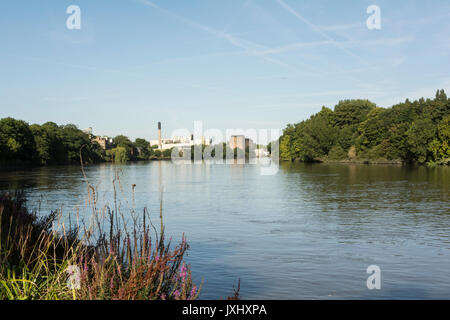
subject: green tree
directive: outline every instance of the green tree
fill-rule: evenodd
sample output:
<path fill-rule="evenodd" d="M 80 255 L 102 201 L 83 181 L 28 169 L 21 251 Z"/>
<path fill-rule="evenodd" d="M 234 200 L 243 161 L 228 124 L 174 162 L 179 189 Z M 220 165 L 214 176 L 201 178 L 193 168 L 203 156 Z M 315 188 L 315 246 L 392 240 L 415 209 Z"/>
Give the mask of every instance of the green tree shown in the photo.
<path fill-rule="evenodd" d="M 114 145 L 117 147 L 121 147 L 125 149 L 127 154 L 127 158 L 130 160 L 133 160 L 134 158 L 135 153 L 134 146 L 130 139 L 127 137 L 123 135 L 117 135 L 113 140 Z"/>
<path fill-rule="evenodd" d="M 407 132 L 407 145 L 412 155 L 414 160 L 420 163 L 425 163 L 430 160 L 432 155 L 429 150 L 429 146 L 431 142 L 435 139 L 436 135 L 436 128 L 433 123 L 432 119 L 418 119 L 412 123 L 411 127 Z"/>
<path fill-rule="evenodd" d="M 313 161 L 318 160 L 326 156 L 334 145 L 337 138 L 338 129 L 334 127 L 332 123 L 333 112 L 330 108 L 323 107 L 321 111 L 306 121 L 304 123 L 301 135 L 299 137 L 300 151 L 300 158 L 305 161 Z"/>
<path fill-rule="evenodd" d="M 150 143 L 144 139 L 138 138 L 137 138 L 134 143 L 134 145 L 136 149 L 138 154 L 137 158 L 142 160 L 146 160 L 150 159 L 153 154 L 154 153 L 152 148 L 150 147 Z"/>
<path fill-rule="evenodd" d="M 85 163 L 95 162 L 97 156 L 93 149 L 93 145 L 88 135 L 82 131 L 78 129 L 77 125 L 72 124 L 68 124 L 60 127 L 58 134 L 60 140 L 61 139 L 64 151 L 64 162 L 70 164 L 75 164 L 80 162 L 80 150 L 81 152 L 82 158 Z"/>
<path fill-rule="evenodd" d="M 328 155 L 328 159 L 333 160 L 343 160 L 348 158 L 348 154 L 340 145 L 336 145 L 334 146 L 333 146 Z"/>
<path fill-rule="evenodd" d="M 367 114 L 367 119 L 360 124 L 358 129 L 359 135 L 356 141 L 358 151 L 362 149 L 369 149 L 374 147 L 380 144 L 386 137 L 387 128 L 384 119 L 384 115 L 385 109 L 379 108 L 374 108 Z"/>
<path fill-rule="evenodd" d="M 279 145 L 280 151 L 280 158 L 283 160 L 288 161 L 292 161 L 294 156 L 292 150 L 291 152 L 292 140 L 292 136 L 286 131 L 290 128 L 288 128 L 280 139 L 280 147 Z"/>
<path fill-rule="evenodd" d="M 129 156 L 126 149 L 123 147 L 119 147 L 121 146 L 105 151 L 109 159 L 114 162 L 117 163 L 124 163 L 130 160 Z"/>
<path fill-rule="evenodd" d="M 35 159 L 36 147 L 33 135 L 28 124 L 24 121 L 11 118 L 4 118 L 0 120 L 0 160 L 7 161 L 24 161 L 31 162 L 34 157 Z"/>
<path fill-rule="evenodd" d="M 355 135 L 357 136 L 356 128 L 356 124 L 351 126 L 345 126 L 338 130 L 337 135 L 336 143 L 345 151 L 349 150 L 351 146 L 355 144 Z"/>
<path fill-rule="evenodd" d="M 162 154 L 161 150 L 157 149 L 154 151 L 155 156 L 158 158 L 159 158 L 163 155 Z"/>
<path fill-rule="evenodd" d="M 446 160 L 450 159 L 450 115 L 444 118 L 438 125 L 438 137 L 430 143 L 429 150 L 433 155 L 434 160 L 437 161 Z"/>
<path fill-rule="evenodd" d="M 336 105 L 334 109 L 334 121 L 335 125 L 341 128 L 345 126 L 358 124 L 364 121 L 371 110 L 377 106 L 368 100 L 343 100 Z"/>
<path fill-rule="evenodd" d="M 164 151 L 163 149 L 162 155 L 164 158 L 169 159 L 171 158 L 172 150 L 173 149 L 165 149 Z"/>
<path fill-rule="evenodd" d="M 36 162 L 43 165 L 51 164 L 53 160 L 51 149 L 52 142 L 50 138 L 44 128 L 36 124 L 34 124 L 29 127 L 34 137 L 36 148 Z"/>
<path fill-rule="evenodd" d="M 450 100 L 442 89 L 438 91 L 434 99 L 420 99 L 412 102 L 408 100 L 386 109 L 377 107 L 374 103 L 367 100 L 347 100 L 341 101 L 335 106 L 334 111 L 324 107 L 320 112 L 301 122 L 293 125 L 288 125 L 280 138 L 280 159 L 293 160 L 312 161 L 324 159 L 385 159 L 396 160 L 400 159 L 406 162 L 426 163 L 432 161 L 444 162 L 448 159 L 449 131 L 448 117 L 450 113 Z"/>

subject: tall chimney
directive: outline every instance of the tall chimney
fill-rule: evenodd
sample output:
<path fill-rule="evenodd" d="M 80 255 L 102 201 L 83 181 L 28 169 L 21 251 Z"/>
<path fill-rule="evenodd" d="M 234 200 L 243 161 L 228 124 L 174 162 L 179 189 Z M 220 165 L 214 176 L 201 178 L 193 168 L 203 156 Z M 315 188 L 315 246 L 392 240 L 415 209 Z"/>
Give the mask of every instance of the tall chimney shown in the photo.
<path fill-rule="evenodd" d="M 161 122 L 158 122 L 158 145 L 160 149 L 162 148 L 161 133 Z"/>

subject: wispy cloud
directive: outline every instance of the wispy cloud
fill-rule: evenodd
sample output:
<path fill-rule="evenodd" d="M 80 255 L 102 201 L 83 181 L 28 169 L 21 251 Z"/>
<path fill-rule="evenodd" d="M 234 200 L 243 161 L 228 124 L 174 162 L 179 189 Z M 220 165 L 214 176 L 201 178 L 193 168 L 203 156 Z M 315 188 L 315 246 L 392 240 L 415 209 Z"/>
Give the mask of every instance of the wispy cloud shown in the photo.
<path fill-rule="evenodd" d="M 136 0 L 140 3 L 146 6 L 156 9 L 161 12 L 181 22 L 190 26 L 201 30 L 205 32 L 214 36 L 219 39 L 223 39 L 227 41 L 232 45 L 239 48 L 243 49 L 249 52 L 254 49 L 259 48 L 264 48 L 264 46 L 245 40 L 230 33 L 220 31 L 208 26 L 193 21 L 159 6 L 152 2 L 148 0 Z"/>
<path fill-rule="evenodd" d="M 191 20 L 179 15 L 159 6 L 151 1 L 147 0 L 135 0 L 142 4 L 152 8 L 156 9 L 173 18 L 185 24 L 203 31 L 209 34 L 214 35 L 217 39 L 221 39 L 227 41 L 231 45 L 238 48 L 243 50 L 246 54 L 258 57 L 268 62 L 295 70 L 296 68 L 278 59 L 273 58 L 263 54 L 258 54 L 259 51 L 269 50 L 270 48 L 242 38 L 234 35 L 230 33 L 220 31 L 213 28 L 197 22 Z M 305 64 L 301 64 L 305 67 L 312 69 L 309 65 Z"/>
<path fill-rule="evenodd" d="M 334 45 L 335 44 L 331 41 L 317 41 L 313 42 L 299 42 L 286 45 L 274 48 L 266 49 L 267 50 L 253 51 L 252 53 L 259 56 L 270 55 L 278 54 L 290 51 L 301 50 L 299 49 L 310 48 L 320 46 L 330 45 Z"/>
<path fill-rule="evenodd" d="M 383 38 L 377 39 L 367 40 L 349 41 L 349 45 L 357 45 L 378 46 L 394 46 L 414 41 L 416 37 L 412 36 L 402 36 L 404 37 L 387 38 Z"/>
<path fill-rule="evenodd" d="M 338 45 L 342 48 L 347 48 L 359 46 L 393 46 L 402 44 L 406 42 L 414 41 L 414 36 L 408 36 L 406 37 L 389 38 L 385 38 L 370 40 L 359 40 L 339 41 L 341 42 L 327 40 L 323 41 L 303 42 L 299 42 L 265 50 L 252 52 L 256 55 L 272 55 L 277 54 L 309 48 L 321 46 Z"/>
<path fill-rule="evenodd" d="M 233 18 L 229 21 L 223 30 L 223 32 L 225 32 L 234 24 L 238 17 L 242 14 L 243 10 L 249 7 L 253 0 L 245 0 L 245 1 L 242 6 L 239 10 L 237 14 L 235 14 Z"/>
<path fill-rule="evenodd" d="M 146 64 L 134 66 L 129 68 L 127 68 L 127 70 L 131 70 L 142 69 L 151 66 L 163 64 L 179 63 L 188 61 L 193 60 L 200 59 L 208 57 L 217 57 L 235 55 L 240 55 L 243 53 L 240 51 L 235 50 L 233 51 L 229 51 L 215 52 L 196 55 L 176 57 L 168 58 Z"/>
<path fill-rule="evenodd" d="M 326 26 L 318 26 L 319 29 L 323 31 L 339 31 L 352 29 L 364 27 L 366 26 L 362 23 L 353 23 L 351 24 L 332 25 Z"/>
<path fill-rule="evenodd" d="M 335 40 L 327 34 L 318 26 L 311 22 L 300 14 L 300 13 L 295 10 L 282 0 L 274 0 L 278 3 L 286 10 L 298 19 L 307 25 L 313 30 L 317 33 L 319 34 L 328 41 L 351 56 L 359 60 L 365 64 L 370 65 L 368 62 L 361 57 L 348 50 L 341 44 Z"/>

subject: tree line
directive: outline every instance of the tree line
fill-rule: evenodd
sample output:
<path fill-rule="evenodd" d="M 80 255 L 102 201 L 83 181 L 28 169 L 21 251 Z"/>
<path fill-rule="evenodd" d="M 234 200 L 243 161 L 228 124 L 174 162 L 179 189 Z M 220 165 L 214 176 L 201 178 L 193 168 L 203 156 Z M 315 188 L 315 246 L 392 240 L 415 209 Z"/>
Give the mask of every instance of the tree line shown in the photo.
<path fill-rule="evenodd" d="M 332 110 L 324 106 L 321 111 L 304 121 L 294 124 L 288 124 L 280 138 L 280 159 L 290 161 L 316 162 L 329 161 L 352 161 L 375 162 L 381 161 L 424 164 L 432 165 L 439 164 L 450 164 L 450 100 L 443 90 L 438 90 L 434 99 L 420 99 L 412 102 L 408 100 L 388 108 L 382 108 L 367 100 L 342 100 Z"/>
<path fill-rule="evenodd" d="M 26 121 L 9 118 L 0 119 L 0 165 L 4 166 L 29 165 L 63 165 L 80 163 L 80 156 L 84 163 L 115 162 L 123 163 L 129 161 L 160 159 L 171 159 L 172 149 L 159 150 L 157 145 L 151 146 L 147 140 L 138 137 L 133 143 L 127 136 L 119 135 L 113 138 L 113 143 L 105 150 L 95 141 L 95 137 L 81 130 L 75 124 L 59 125 L 52 122 L 48 122 L 42 125 L 36 124 L 29 125 Z M 227 153 L 233 154 L 236 159 L 238 154 L 237 149 L 232 150 L 224 143 L 219 146 L 223 148 L 223 158 L 226 158 Z M 203 155 L 206 145 L 195 147 L 201 148 L 199 152 Z M 245 150 L 245 157 L 249 159 L 249 149 L 248 146 Z M 191 150 L 191 157 L 194 158 L 195 151 L 192 145 Z M 210 155 L 215 156 L 215 148 Z"/>
<path fill-rule="evenodd" d="M 105 161 L 118 162 L 123 163 L 129 161 L 149 160 L 154 159 L 170 159 L 171 155 L 171 150 L 158 150 L 158 145 L 151 146 L 147 140 L 141 138 L 137 138 L 133 143 L 127 136 L 121 135 L 114 137 L 113 142 L 114 148 L 106 150 L 104 157 Z"/>
<path fill-rule="evenodd" d="M 125 136 L 119 135 L 113 139 L 113 149 L 105 150 L 88 134 L 79 129 L 76 125 L 71 124 L 63 125 L 58 125 L 52 122 L 48 122 L 42 125 L 36 124 L 30 125 L 22 120 L 17 120 L 9 117 L 0 119 L 0 165 L 55 165 L 80 164 L 80 154 L 84 163 L 95 163 L 107 161 L 123 162 L 133 160 L 146 160 L 157 158 L 167 157 L 167 152 L 155 151 L 156 146 L 151 147 L 148 141 L 138 138 L 133 142 Z"/>

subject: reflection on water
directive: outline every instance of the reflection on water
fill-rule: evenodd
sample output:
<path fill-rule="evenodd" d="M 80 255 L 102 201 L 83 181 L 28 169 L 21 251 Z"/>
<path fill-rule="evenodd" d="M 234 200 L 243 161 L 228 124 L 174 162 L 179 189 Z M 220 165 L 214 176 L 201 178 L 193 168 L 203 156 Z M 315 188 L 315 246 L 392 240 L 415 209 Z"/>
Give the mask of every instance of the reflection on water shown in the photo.
<path fill-rule="evenodd" d="M 297 299 L 336 298 L 450 298 L 450 219 L 449 198 L 450 168 L 415 168 L 396 166 L 282 164 L 276 176 L 261 176 L 258 165 L 241 164 L 231 165 L 174 165 L 169 162 L 144 162 L 125 165 L 102 164 L 85 168 L 89 182 L 98 189 L 102 203 L 112 203 L 113 186 L 111 182 L 117 170 L 121 172 L 119 188 L 121 209 L 125 211 L 131 204 L 131 185 L 136 184 L 136 208 L 148 207 L 157 219 L 161 189 L 164 201 L 164 214 L 167 230 L 177 240 L 184 231 L 191 246 L 188 257 L 196 278 L 206 280 L 202 298 L 223 298 L 232 293 L 232 286 L 241 278 L 243 298 Z M 25 189 L 29 197 L 29 205 L 45 213 L 60 207 L 66 213 L 86 205 L 86 188 L 79 166 L 32 169 L 12 172 L 0 172 L 0 189 Z M 382 290 L 372 292 L 366 288 L 367 267 L 374 264 L 380 266 L 382 273 Z"/>

